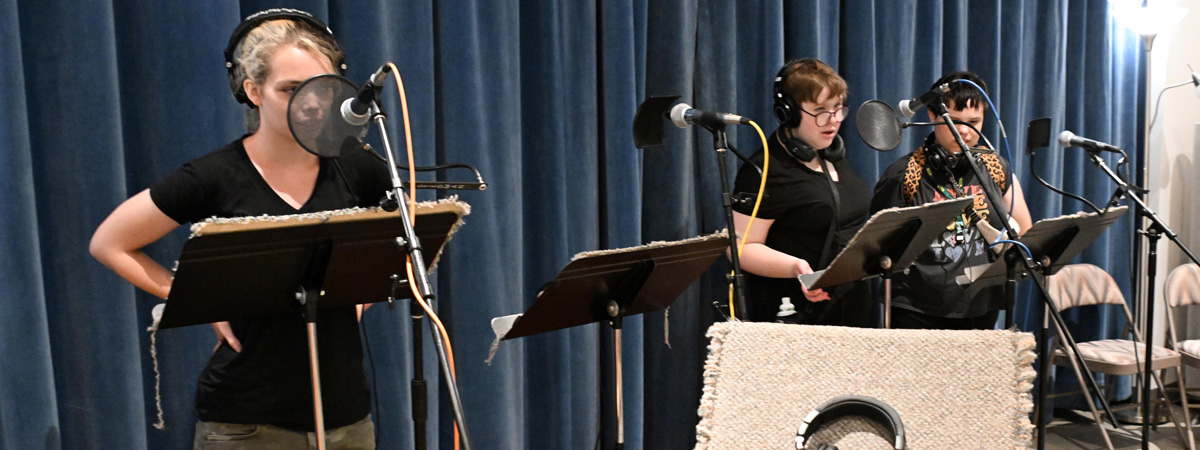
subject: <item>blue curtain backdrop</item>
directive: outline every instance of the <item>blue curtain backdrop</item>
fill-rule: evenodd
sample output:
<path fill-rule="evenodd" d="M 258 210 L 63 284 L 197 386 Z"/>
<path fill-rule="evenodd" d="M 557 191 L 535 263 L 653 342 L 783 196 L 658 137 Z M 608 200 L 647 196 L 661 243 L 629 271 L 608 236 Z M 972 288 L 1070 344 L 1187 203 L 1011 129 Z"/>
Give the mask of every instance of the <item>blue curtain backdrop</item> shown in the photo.
<path fill-rule="evenodd" d="M 85 250 L 92 231 L 117 204 L 190 159 L 205 154 L 242 134 L 241 108 L 230 97 L 220 52 L 240 17 L 272 6 L 304 8 L 327 20 L 349 55 L 349 78 L 361 81 L 385 60 L 397 63 L 405 81 L 418 163 L 465 162 L 478 166 L 491 188 L 459 194 L 473 209 L 434 273 L 440 308 L 455 347 L 461 392 L 472 439 L 478 448 L 592 448 L 613 414 L 600 386 L 612 383 L 609 336 L 595 324 L 504 343 L 491 365 L 483 364 L 491 339 L 490 318 L 524 311 L 542 285 L 577 252 L 691 237 L 724 228 L 717 160 L 707 131 L 669 129 L 667 146 L 641 151 L 632 144 L 631 125 L 636 106 L 648 95 L 678 94 L 695 107 L 751 116 L 769 133 L 771 79 L 785 59 L 815 55 L 837 68 L 849 82 L 851 107 L 874 97 L 892 103 L 924 91 L 943 71 L 973 69 L 986 79 L 1007 131 L 1013 162 L 1036 220 L 1082 209 L 1034 183 L 1025 147 L 1025 124 L 1034 117 L 1053 117 L 1053 126 L 1127 148 L 1136 147 L 1143 71 L 1137 39 L 1110 20 L 1105 1 L 701 1 L 697 2 L 538 0 L 484 2 L 349 0 L 274 1 L 0 0 L 0 207 L 0 281 L 0 449 L 187 449 L 192 435 L 194 383 L 215 341 L 207 326 L 165 330 L 156 335 L 167 429 L 154 430 L 156 393 L 147 327 L 154 302 L 90 258 Z M 723 260 L 669 308 L 624 322 L 625 438 L 629 448 L 691 448 L 693 441 L 708 327 L 718 316 L 711 304 L 723 298 Z M 370 309 L 364 323 L 372 351 L 382 449 L 410 448 L 413 437 L 409 404 L 411 327 L 406 307 Z M 1040 152 L 1037 170 L 1051 182 L 1103 203 L 1114 186 L 1078 152 L 1053 146 Z M 1124 218 L 1080 258 L 1107 268 L 1127 290 L 1132 223 Z M 852 113 L 843 130 L 855 170 L 870 184 L 891 161 L 915 147 L 926 131 L 909 130 L 897 152 L 874 153 L 857 138 Z M 450 413 L 440 386 L 431 400 L 430 443 L 450 447 Z M 1112 336 L 1122 325 L 1114 315 L 1072 316 L 1078 338 Z M 169 266 L 187 237 L 182 229 L 149 248 L 150 255 Z M 1040 324 L 1041 307 L 1027 285 L 1018 300 L 1018 324 Z M 749 154 L 760 144 L 751 128 L 730 129 L 731 143 Z M 395 96 L 387 98 L 392 130 L 402 130 Z M 425 376 L 437 380 L 432 349 L 425 348 Z M 987 120 L 985 133 L 999 144 L 995 121 Z"/>

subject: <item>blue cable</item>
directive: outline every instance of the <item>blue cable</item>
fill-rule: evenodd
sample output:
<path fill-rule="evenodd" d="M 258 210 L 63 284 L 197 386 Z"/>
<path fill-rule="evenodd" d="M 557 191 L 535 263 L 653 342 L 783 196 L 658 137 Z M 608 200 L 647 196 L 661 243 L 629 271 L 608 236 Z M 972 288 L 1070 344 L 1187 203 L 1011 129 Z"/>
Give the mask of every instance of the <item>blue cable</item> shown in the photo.
<path fill-rule="evenodd" d="M 1003 243 L 1013 244 L 1021 248 L 1027 256 L 1027 257 L 1032 258 L 1032 254 L 1028 247 L 1022 243 L 1018 241 L 1005 239 L 1000 239 L 995 242 L 989 245 L 989 249 L 990 248 Z"/>
<path fill-rule="evenodd" d="M 970 85 L 977 89 L 984 97 L 997 122 L 1005 158 L 1009 161 L 1009 166 L 1007 176 L 1010 181 L 1010 188 L 1014 190 L 1014 196 L 1010 199 L 1007 210 L 1008 214 L 1008 219 L 1011 219 L 1013 214 L 1012 210 L 1015 202 L 1015 189 L 1013 186 L 1013 160 L 1009 146 L 1006 132 L 998 110 L 995 106 L 985 90 L 977 84 L 967 79 L 957 79 L 956 82 L 962 82 Z M 1006 227 L 1009 220 L 1004 220 Z"/>

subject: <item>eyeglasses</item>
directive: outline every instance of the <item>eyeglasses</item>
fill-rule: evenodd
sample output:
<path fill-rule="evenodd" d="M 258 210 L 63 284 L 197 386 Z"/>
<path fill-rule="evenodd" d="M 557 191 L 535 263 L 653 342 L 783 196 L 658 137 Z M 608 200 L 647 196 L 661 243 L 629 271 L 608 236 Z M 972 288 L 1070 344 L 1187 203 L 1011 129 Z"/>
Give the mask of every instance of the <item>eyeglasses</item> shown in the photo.
<path fill-rule="evenodd" d="M 835 114 L 837 115 L 839 121 L 844 121 L 847 116 L 849 110 L 849 106 L 844 106 L 837 109 L 825 111 L 817 113 L 811 113 L 801 108 L 797 108 L 801 111 L 813 117 L 817 126 L 822 127 L 828 125 Z"/>

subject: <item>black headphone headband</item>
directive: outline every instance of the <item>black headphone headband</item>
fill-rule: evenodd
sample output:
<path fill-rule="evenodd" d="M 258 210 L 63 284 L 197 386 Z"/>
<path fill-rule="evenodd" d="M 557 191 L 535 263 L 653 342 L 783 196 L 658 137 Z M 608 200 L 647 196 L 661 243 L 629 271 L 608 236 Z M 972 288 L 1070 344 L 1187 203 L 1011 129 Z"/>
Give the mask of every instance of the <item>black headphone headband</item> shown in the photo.
<path fill-rule="evenodd" d="M 793 66 L 803 61 L 809 60 L 812 58 L 804 58 L 790 60 L 785 63 L 775 77 L 773 85 L 774 114 L 778 122 L 784 127 L 791 128 L 798 126 L 800 122 L 799 107 L 794 98 L 786 93 L 786 80 Z"/>
<path fill-rule="evenodd" d="M 328 26 L 310 13 L 301 10 L 288 8 L 271 8 L 247 16 L 234 30 L 224 51 L 225 64 L 233 93 L 236 99 L 241 103 L 251 104 L 242 87 L 236 80 L 237 64 L 234 57 L 240 43 L 251 31 L 264 22 L 279 19 L 285 19 L 308 24 L 323 34 L 328 38 L 334 48 L 341 54 L 341 49 Z M 346 70 L 344 55 L 341 59 L 333 62 L 340 74 L 344 75 Z"/>
<path fill-rule="evenodd" d="M 897 412 L 890 405 L 871 397 L 852 395 L 846 395 L 833 398 L 810 412 L 805 418 L 798 430 L 796 440 L 796 450 L 805 450 L 808 442 L 812 435 L 825 424 L 846 416 L 861 416 L 866 417 L 884 426 L 891 434 L 895 450 L 905 450 L 906 442 L 902 422 Z"/>

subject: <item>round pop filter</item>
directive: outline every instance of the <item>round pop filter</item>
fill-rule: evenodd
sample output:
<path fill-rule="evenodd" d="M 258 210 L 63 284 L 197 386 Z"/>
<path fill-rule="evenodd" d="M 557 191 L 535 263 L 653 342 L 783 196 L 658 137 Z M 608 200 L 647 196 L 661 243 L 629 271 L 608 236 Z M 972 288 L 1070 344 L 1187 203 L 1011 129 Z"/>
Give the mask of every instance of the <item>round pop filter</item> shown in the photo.
<path fill-rule="evenodd" d="M 888 103 L 878 100 L 867 100 L 858 110 L 856 117 L 857 130 L 860 137 L 868 146 L 879 151 L 891 151 L 899 145 L 901 140 L 901 126 L 900 121 L 895 112 Z"/>
<path fill-rule="evenodd" d="M 296 87 L 288 104 L 287 112 L 289 129 L 296 140 L 304 149 L 320 157 L 335 158 L 361 148 L 368 129 L 368 122 L 355 126 L 342 117 L 341 109 L 342 103 L 356 96 L 358 89 L 353 83 L 344 77 L 334 74 L 317 75 L 307 80 Z"/>

